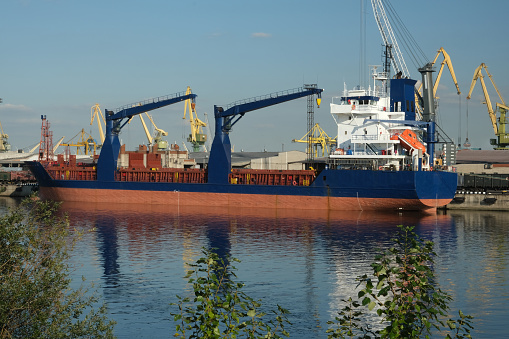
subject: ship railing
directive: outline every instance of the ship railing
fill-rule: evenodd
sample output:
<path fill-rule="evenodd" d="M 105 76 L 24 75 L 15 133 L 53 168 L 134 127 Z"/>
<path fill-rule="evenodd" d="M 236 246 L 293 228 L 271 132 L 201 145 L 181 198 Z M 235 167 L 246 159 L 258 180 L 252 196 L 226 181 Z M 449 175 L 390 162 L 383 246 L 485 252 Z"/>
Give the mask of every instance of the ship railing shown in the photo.
<path fill-rule="evenodd" d="M 133 103 L 124 105 L 115 109 L 115 112 L 119 112 L 126 109 L 134 107 L 141 106 L 148 104 L 160 102 L 166 100 L 172 99 L 177 97 L 181 97 L 186 95 L 185 91 L 181 92 L 180 92 L 163 96 L 156 97 L 147 99 Z"/>
<path fill-rule="evenodd" d="M 360 112 L 367 112 L 369 113 L 373 111 L 373 107 L 376 107 L 376 105 L 358 105 L 355 107 L 355 111 Z"/>
<path fill-rule="evenodd" d="M 235 106 L 251 103 L 259 101 L 268 99 L 277 98 L 281 96 L 289 95 L 302 92 L 306 90 L 305 88 L 301 87 L 300 88 L 296 88 L 282 91 L 274 92 L 269 94 L 258 96 L 253 97 L 236 101 L 225 106 L 225 110 L 229 109 Z"/>
<path fill-rule="evenodd" d="M 368 142 L 379 141 L 386 141 L 390 140 L 390 135 L 388 134 L 379 134 L 381 135 L 375 134 L 365 134 L 363 135 L 352 135 L 351 138 L 352 141 Z"/>

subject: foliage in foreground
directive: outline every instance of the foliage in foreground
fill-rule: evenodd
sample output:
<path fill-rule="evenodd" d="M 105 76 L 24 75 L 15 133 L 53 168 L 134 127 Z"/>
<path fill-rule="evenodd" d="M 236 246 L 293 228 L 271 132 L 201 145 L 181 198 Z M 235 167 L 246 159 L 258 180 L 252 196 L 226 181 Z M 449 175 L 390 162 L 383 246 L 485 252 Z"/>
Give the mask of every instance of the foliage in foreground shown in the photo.
<path fill-rule="evenodd" d="M 451 319 L 445 320 L 448 316 L 449 303 L 453 298 L 435 286 L 435 276 L 432 268 L 436 254 L 433 250 L 433 242 L 423 240 L 413 231 L 413 227 L 398 226 L 399 230 L 395 240 L 395 246 L 388 249 L 375 257 L 375 262 L 371 264 L 373 271 L 373 278 L 367 275 L 359 276 L 359 283 L 360 289 L 357 300 L 350 298 L 344 301 L 347 305 L 339 312 L 339 316 L 333 321 L 327 322 L 334 327 L 327 330 L 328 338 L 343 338 L 347 337 L 368 338 L 430 338 L 433 332 L 449 331 L 445 338 L 471 338 L 470 333 L 472 317 L 459 311 L 459 319 L 455 320 Z M 364 327 L 362 324 L 370 323 L 366 319 L 365 307 L 371 311 L 375 309 L 377 314 L 382 320 L 382 329 L 375 330 L 369 325 Z"/>
<path fill-rule="evenodd" d="M 27 199 L 19 207 L 0 217 L 0 338 L 46 338 L 113 337 L 113 323 L 105 317 L 106 310 L 104 305 L 97 310 L 92 307 L 99 301 L 97 297 L 83 286 L 76 290 L 70 288 L 71 279 L 69 278 L 70 268 L 67 262 L 69 252 L 78 238 L 77 233 L 70 234 L 68 219 L 55 216 L 59 205 L 53 202 L 32 201 Z"/>
<path fill-rule="evenodd" d="M 186 275 L 188 282 L 193 285 L 194 298 L 184 298 L 177 295 L 178 303 L 171 304 L 178 306 L 178 313 L 171 313 L 177 323 L 175 337 L 186 338 L 281 338 L 281 335 L 288 337 L 289 335 L 284 326 L 289 323 L 286 316 L 289 312 L 278 305 L 278 311 L 272 311 L 274 318 L 268 321 L 263 320 L 267 313 L 260 311 L 261 304 L 259 300 L 255 300 L 240 291 L 245 284 L 231 280 L 237 277 L 234 272 L 236 268 L 229 263 L 240 261 L 232 257 L 224 260 L 211 250 L 202 249 L 204 256 L 194 264 L 189 264 L 192 268 Z"/>

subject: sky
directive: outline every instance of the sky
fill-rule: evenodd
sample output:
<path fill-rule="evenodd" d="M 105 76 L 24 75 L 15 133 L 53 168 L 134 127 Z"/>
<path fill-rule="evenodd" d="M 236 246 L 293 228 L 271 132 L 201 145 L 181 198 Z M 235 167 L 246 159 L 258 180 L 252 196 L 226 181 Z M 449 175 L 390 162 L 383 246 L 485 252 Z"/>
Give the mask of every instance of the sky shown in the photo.
<path fill-rule="evenodd" d="M 0 121 L 13 149 L 26 149 L 37 144 L 41 135 L 41 115 L 46 115 L 53 133 L 53 141 L 69 141 L 83 129 L 99 140 L 98 127 L 90 124 L 91 107 L 98 102 L 103 111 L 146 99 L 185 91 L 188 85 L 197 96 L 196 109 L 201 120 L 208 116 L 213 134 L 213 105 L 226 105 L 234 101 L 316 83 L 323 91 L 321 108 L 315 108 L 315 121 L 332 137 L 338 131 L 328 108 L 332 98 L 342 95 L 344 83 L 351 89 L 360 83 L 360 69 L 369 76 L 369 65 L 381 65 L 382 43 L 369 0 L 335 0 L 307 1 L 295 0 L 221 1 L 198 0 L 184 1 L 156 0 L 135 1 L 129 0 L 2 0 L 0 15 L 0 99 Z M 454 141 L 464 143 L 467 133 L 473 148 L 491 149 L 489 141 L 494 135 L 480 83 L 476 84 L 470 101 L 466 101 L 474 71 L 482 62 L 486 64 L 500 92 L 509 99 L 508 52 L 506 18 L 509 8 L 509 1 L 479 0 L 420 1 L 390 0 L 391 5 L 428 59 L 432 61 L 441 46 L 450 55 L 462 94 L 458 96 L 450 74 L 444 70 L 438 91 L 440 102 L 438 114 L 441 127 Z M 306 98 L 247 113 L 233 128 L 230 138 L 235 151 L 254 151 L 305 150 L 305 144 L 292 143 L 292 139 L 299 139 L 307 133 Z M 183 120 L 184 104 L 180 103 L 150 112 L 157 126 L 168 132 L 167 142 L 181 144 L 190 132 L 189 122 Z M 130 150 L 147 141 L 138 118 L 123 129 L 120 137 Z M 361 55 L 361 8 L 364 8 L 366 42 L 364 59 Z M 489 80 L 487 85 L 492 103 L 500 101 Z M 406 60 L 412 77 L 420 81 L 420 75 L 412 63 Z M 361 69 L 360 58 L 367 62 Z M 436 66 L 444 59 L 439 57 Z"/>

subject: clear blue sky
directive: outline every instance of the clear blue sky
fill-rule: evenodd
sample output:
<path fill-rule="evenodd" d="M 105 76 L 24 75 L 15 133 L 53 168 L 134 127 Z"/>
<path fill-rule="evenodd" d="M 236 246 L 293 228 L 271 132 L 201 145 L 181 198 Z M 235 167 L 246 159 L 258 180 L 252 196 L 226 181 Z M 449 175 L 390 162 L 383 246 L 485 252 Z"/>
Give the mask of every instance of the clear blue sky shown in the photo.
<path fill-rule="evenodd" d="M 329 135 L 336 136 L 336 127 L 329 111 L 330 98 L 341 94 L 344 81 L 350 89 L 359 83 L 360 0 L 337 1 L 327 0 L 314 2 L 297 0 L 265 1 L 181 1 L 151 0 L 147 1 L 3 0 L 0 13 L 1 52 L 0 57 L 0 121 L 14 149 L 34 145 L 40 140 L 41 114 L 47 115 L 56 142 L 63 135 L 66 141 L 84 129 L 98 138 L 97 126 L 90 126 L 90 109 L 96 102 L 105 110 L 149 98 L 184 91 L 189 85 L 197 95 L 197 111 L 201 120 L 207 112 L 213 132 L 213 105 L 227 104 L 237 100 L 301 86 L 305 83 L 316 83 L 325 90 L 321 108 L 315 110 L 315 119 Z M 475 68 L 482 62 L 486 63 L 500 90 L 509 101 L 507 25 L 508 1 L 445 1 L 431 0 L 424 2 L 392 0 L 392 5 L 429 59 L 433 59 L 438 49 L 443 46 L 451 57 L 461 90 L 462 143 L 466 136 L 466 98 Z M 299 100 L 248 113 L 233 129 L 231 139 L 236 151 L 280 150 L 283 143 L 286 149 L 304 149 L 303 144 L 291 144 L 292 139 L 302 137 L 306 132 L 306 99 Z M 473 146 L 488 149 L 493 132 L 485 105 L 481 105 L 482 87 L 477 84 L 469 104 L 469 138 Z M 441 126 L 454 140 L 458 140 L 460 109 L 459 100 L 449 73 L 445 71 L 439 89 Z M 191 129 L 182 119 L 183 103 L 151 112 L 157 125 L 169 132 L 168 141 L 181 144 Z M 369 1 L 366 5 L 366 65 L 381 64 L 381 40 Z M 122 131 L 121 138 L 131 148 L 147 142 L 138 118 Z M 493 88 L 489 85 L 492 102 L 500 101 Z M 413 77 L 421 77 L 407 59 Z"/>

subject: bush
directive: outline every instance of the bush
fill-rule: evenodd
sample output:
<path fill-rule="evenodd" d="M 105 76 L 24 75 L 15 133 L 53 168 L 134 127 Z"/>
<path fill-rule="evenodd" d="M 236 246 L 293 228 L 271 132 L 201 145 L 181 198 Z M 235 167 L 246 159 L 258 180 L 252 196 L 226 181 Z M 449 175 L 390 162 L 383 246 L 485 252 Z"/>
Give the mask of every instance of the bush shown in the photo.
<path fill-rule="evenodd" d="M 449 303 L 453 298 L 436 286 L 435 276 L 432 268 L 436 254 L 433 250 L 433 242 L 423 240 L 413 231 L 413 227 L 399 227 L 395 240 L 395 246 L 383 252 L 375 257 L 375 262 L 371 264 L 373 271 L 373 278 L 367 275 L 359 276 L 359 286 L 363 286 L 358 293 L 358 300 L 349 299 L 343 301 L 348 303 L 334 320 L 327 322 L 334 327 L 327 330 L 328 338 L 338 338 L 353 337 L 368 338 L 372 336 L 376 338 L 413 338 L 430 337 L 433 331 L 438 332 L 448 330 L 452 333 L 446 333 L 446 338 L 470 338 L 471 321 L 472 317 L 459 312 L 459 319 L 455 320 L 451 319 L 445 320 L 448 316 Z M 381 319 L 382 329 L 376 330 L 371 326 L 362 326 L 362 323 L 370 323 L 361 317 L 367 316 L 361 309 L 366 306 L 370 311 L 376 308 L 376 313 Z"/>
<path fill-rule="evenodd" d="M 177 323 L 175 337 L 189 338 L 281 338 L 279 335 L 290 336 L 284 327 L 288 322 L 286 315 L 288 311 L 278 305 L 278 311 L 271 311 L 276 318 L 265 322 L 263 319 L 266 313 L 260 311 L 261 304 L 260 300 L 256 301 L 241 291 L 244 284 L 231 280 L 236 277 L 235 272 L 236 268 L 229 263 L 240 261 L 234 258 L 221 259 L 217 254 L 209 250 L 203 249 L 204 257 L 200 258 L 195 264 L 187 264 L 194 269 L 188 271 L 186 276 L 193 288 L 194 298 L 183 298 L 177 295 L 178 303 L 171 304 L 178 306 L 178 313 L 171 313 Z"/>
<path fill-rule="evenodd" d="M 105 315 L 106 309 L 103 304 L 96 311 L 93 307 L 98 301 L 96 295 L 83 286 L 76 290 L 70 288 L 69 267 L 67 260 L 75 242 L 79 238 L 77 232 L 70 233 L 68 220 L 64 217 L 55 217 L 59 204 L 52 202 L 31 201 L 27 199 L 17 209 L 13 209 L 0 218 L 0 338 L 47 338 L 112 337 L 114 322 L 108 321 Z"/>

